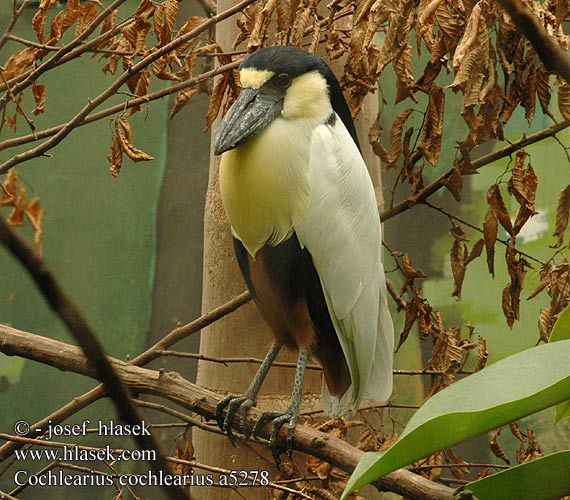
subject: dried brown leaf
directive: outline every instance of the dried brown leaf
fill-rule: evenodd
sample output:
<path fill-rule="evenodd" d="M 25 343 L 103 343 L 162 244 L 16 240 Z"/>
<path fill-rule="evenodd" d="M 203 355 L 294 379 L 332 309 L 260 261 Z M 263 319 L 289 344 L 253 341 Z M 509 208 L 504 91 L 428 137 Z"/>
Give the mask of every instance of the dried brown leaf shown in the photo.
<path fill-rule="evenodd" d="M 570 119 L 570 84 L 564 80 L 563 81 L 559 76 L 558 81 L 558 107 L 561 114 L 564 118 L 566 120 Z"/>
<path fill-rule="evenodd" d="M 416 26 L 417 35 L 421 37 L 432 27 L 435 13 L 440 4 L 443 0 L 430 0 L 428 4 L 422 9 L 420 14 L 417 19 Z"/>
<path fill-rule="evenodd" d="M 538 89 L 538 74 L 536 65 L 532 64 L 528 71 L 524 91 L 521 97 L 521 103 L 525 110 L 525 117 L 529 126 L 531 125 L 534 116 L 536 105 L 536 93 Z"/>
<path fill-rule="evenodd" d="M 489 272 L 494 278 L 494 263 L 495 243 L 497 239 L 498 231 L 498 219 L 490 206 L 485 216 L 485 220 L 483 225 L 485 248 L 486 248 L 487 262 Z"/>
<path fill-rule="evenodd" d="M 369 131 L 369 141 L 372 147 L 375 154 L 383 161 L 387 163 L 389 162 L 389 155 L 384 147 L 381 142 L 381 135 L 382 129 L 380 123 L 380 116 L 378 115 L 371 127 Z"/>
<path fill-rule="evenodd" d="M 415 81 L 412 69 L 413 48 L 411 45 L 407 45 L 404 49 L 399 57 L 394 61 L 394 68 L 397 78 L 397 93 L 395 101 L 396 104 L 410 97 L 416 104 L 418 101 L 414 93 Z"/>
<path fill-rule="evenodd" d="M 382 442 L 382 444 L 379 450 L 377 451 L 385 451 L 390 448 L 395 444 L 399 437 L 399 434 L 394 431 L 389 434 L 385 436 Z"/>
<path fill-rule="evenodd" d="M 218 115 L 220 111 L 225 93 L 229 85 L 229 77 L 227 73 L 221 77 L 215 85 L 211 95 L 207 113 L 206 116 L 206 130 L 210 127 Z"/>
<path fill-rule="evenodd" d="M 481 256 L 483 249 L 485 246 L 485 239 L 483 238 L 477 241 L 474 245 L 469 254 L 465 260 L 465 264 L 466 266 L 471 262 L 477 258 Z"/>
<path fill-rule="evenodd" d="M 22 226 L 24 223 L 24 215 L 26 195 L 26 190 L 24 185 L 20 183 L 19 187 L 20 195 L 16 199 L 13 205 L 13 209 L 7 219 L 8 224 L 15 226 Z"/>
<path fill-rule="evenodd" d="M 526 447 L 524 442 L 521 442 L 520 446 L 517 452 L 517 462 L 520 464 L 526 463 L 541 457 L 544 455 L 540 448 L 537 440 L 536 435 L 532 429 L 527 429 L 527 439 L 528 443 Z"/>
<path fill-rule="evenodd" d="M 359 437 L 356 447 L 361 450 L 367 452 L 372 451 L 376 451 L 380 450 L 381 446 L 380 440 L 377 432 L 373 429 L 368 429 L 368 428 L 363 431 Z"/>
<path fill-rule="evenodd" d="M 480 335 L 478 336 L 477 353 L 477 362 L 474 371 L 478 371 L 484 368 L 487 362 L 489 354 L 487 347 L 486 339 Z"/>
<path fill-rule="evenodd" d="M 524 434 L 520 429 L 520 427 L 517 422 L 513 422 L 509 424 L 510 429 L 512 433 L 520 442 L 524 442 L 526 438 Z"/>
<path fill-rule="evenodd" d="M 510 235 L 513 235 L 513 229 L 509 213 L 505 204 L 502 197 L 499 186 L 497 184 L 493 184 L 489 189 L 487 193 L 487 200 L 490 207 L 493 211 L 498 220 L 505 229 Z"/>
<path fill-rule="evenodd" d="M 563 243 L 565 230 L 566 230 L 570 216 L 570 184 L 561 190 L 561 192 L 558 201 L 556 215 L 555 231 L 554 235 L 557 239 L 556 243 L 550 247 L 554 248 L 559 248 Z"/>
<path fill-rule="evenodd" d="M 552 315 L 553 309 L 552 304 L 550 304 L 541 310 L 539 315 L 538 326 L 541 340 L 547 343 L 550 338 L 550 334 L 553 324 L 553 319 Z"/>
<path fill-rule="evenodd" d="M 16 168 L 12 168 L 8 173 L 6 179 L 2 185 L 2 189 L 0 191 L 0 206 L 14 206 L 16 200 L 18 188 L 18 182 L 19 176 Z"/>
<path fill-rule="evenodd" d="M 461 298 L 461 292 L 466 270 L 465 260 L 467 253 L 467 249 L 466 245 L 462 245 L 458 239 L 454 239 L 450 254 L 451 267 L 454 280 L 454 289 L 452 295 L 453 296 L 459 299 Z"/>
<path fill-rule="evenodd" d="M 252 52 L 263 45 L 268 36 L 267 34 L 272 15 L 278 3 L 278 0 L 269 0 L 252 20 L 254 23 L 249 36 L 247 51 Z M 295 23 L 297 30 L 297 37 L 300 36 L 300 40 L 295 44 L 292 38 L 291 45 L 300 45 L 304 32 L 309 20 L 310 11 L 304 13 L 303 19 L 298 19 L 298 22 L 303 24 L 302 27 Z M 303 8 L 303 3 L 301 3 L 300 8 Z"/>
<path fill-rule="evenodd" d="M 467 235 L 466 234 L 462 227 L 454 224 L 450 230 L 450 233 L 454 238 L 456 241 L 461 242 L 468 241 Z"/>
<path fill-rule="evenodd" d="M 509 328 L 513 327 L 517 314 L 512 302 L 513 288 L 512 281 L 504 287 L 502 294 L 502 307 L 503 313 L 507 321 Z"/>
<path fill-rule="evenodd" d="M 198 93 L 197 89 L 192 87 L 183 90 L 178 93 L 176 97 L 174 105 L 168 119 L 171 119 L 183 108 L 193 95 Z"/>
<path fill-rule="evenodd" d="M 124 119 L 119 119 L 115 121 L 115 133 L 117 137 L 122 151 L 134 162 L 154 160 L 154 157 L 135 147 L 132 143 L 133 135 L 131 127 L 128 121 Z"/>
<path fill-rule="evenodd" d="M 307 470 L 311 472 L 317 476 L 320 480 L 324 480 L 328 479 L 332 471 L 333 467 L 330 463 L 316 457 L 310 456 L 306 462 L 306 466 Z"/>
<path fill-rule="evenodd" d="M 35 33 L 40 43 L 45 43 L 45 25 L 47 16 L 49 12 L 58 2 L 58 0 L 42 0 L 35 14 L 32 19 L 32 26 Z"/>
<path fill-rule="evenodd" d="M 414 268 L 407 253 L 402 254 L 402 266 L 404 274 L 407 279 L 422 278 L 426 278 L 425 272 L 420 268 Z"/>
<path fill-rule="evenodd" d="M 112 134 L 113 143 L 111 147 L 111 154 L 107 157 L 108 163 L 109 161 L 111 175 L 114 177 L 118 177 L 122 166 L 122 150 L 119 139 L 117 134 Z"/>
<path fill-rule="evenodd" d="M 152 0 L 142 0 L 137 8 L 137 9 L 133 15 L 134 18 L 145 22 L 154 15 L 154 12 L 157 6 L 153 2 Z"/>
<path fill-rule="evenodd" d="M 445 95 L 442 88 L 434 85 L 431 89 L 429 95 L 429 101 L 424 122 L 422 128 L 422 132 L 420 142 L 420 147 L 426 160 L 433 165 L 437 163 L 441 149 L 444 116 L 445 100 Z"/>
<path fill-rule="evenodd" d="M 167 44 L 171 39 L 178 11 L 178 0 L 166 0 L 164 7 L 164 21 L 162 29 L 159 40 L 161 46 Z"/>
<path fill-rule="evenodd" d="M 550 118 L 554 120 L 554 117 L 550 111 L 549 106 L 551 98 L 551 89 L 549 80 L 550 76 L 549 72 L 541 64 L 537 71 L 537 91 L 538 99 L 542 109 L 543 113 L 550 117 Z"/>
<path fill-rule="evenodd" d="M 406 302 L 405 311 L 405 319 L 404 326 L 400 335 L 398 344 L 396 348 L 396 353 L 400 348 L 407 339 L 412 327 L 418 316 L 419 309 L 418 311 L 416 296 Z"/>
<path fill-rule="evenodd" d="M 500 446 L 497 439 L 501 432 L 503 428 L 499 428 L 490 432 L 489 437 L 489 446 L 493 454 L 498 458 L 504 461 L 505 463 L 510 465 L 510 461 L 504 450 Z"/>
<path fill-rule="evenodd" d="M 445 454 L 450 463 L 457 466 L 451 468 L 451 472 L 455 478 L 460 480 L 465 478 L 470 472 L 469 463 L 464 460 L 464 459 L 451 449 L 445 450 Z"/>
<path fill-rule="evenodd" d="M 91 24 L 98 16 L 98 12 L 96 6 L 93 2 L 87 2 L 84 6 L 81 16 L 78 19 L 75 31 L 75 35 L 78 36 L 82 34 Z"/>
<path fill-rule="evenodd" d="M 394 121 L 390 133 L 391 150 L 389 154 L 387 167 L 391 167 L 395 165 L 401 154 L 402 150 L 402 134 L 405 123 L 408 118 L 413 111 L 413 109 L 407 109 L 399 115 Z"/>
<path fill-rule="evenodd" d="M 41 84 L 34 83 L 32 86 L 32 92 L 35 100 L 36 106 L 32 113 L 32 114 L 37 115 L 41 114 L 45 112 L 46 98 L 45 90 L 45 86 Z"/>
<path fill-rule="evenodd" d="M 466 55 L 470 52 L 472 52 L 472 48 L 478 40 L 477 37 L 479 30 L 479 24 L 481 17 L 481 4 L 479 1 L 472 10 L 466 25 L 461 41 L 456 47 L 453 58 L 453 65 L 455 69 L 460 67 Z"/>
<path fill-rule="evenodd" d="M 463 179 L 460 173 L 456 167 L 453 172 L 450 176 L 445 177 L 443 183 L 444 185 L 452 195 L 456 201 L 460 202 L 461 198 L 461 193 L 463 185 Z"/>
<path fill-rule="evenodd" d="M 0 69 L 2 74 L 2 79 L 7 81 L 23 73 L 27 68 L 35 63 L 37 58 L 39 49 L 32 47 L 27 47 L 13 53 L 6 62 Z"/>
<path fill-rule="evenodd" d="M 34 197 L 26 206 L 24 210 L 25 214 L 29 221 L 32 227 L 34 234 L 34 242 L 37 250 L 40 256 L 42 256 L 42 235 L 43 237 L 42 224 L 43 208 L 40 206 L 38 197 Z"/>
<path fill-rule="evenodd" d="M 175 448 L 175 452 L 174 457 L 185 461 L 190 461 L 194 459 L 194 447 L 192 441 L 185 438 L 183 448 L 177 441 Z M 188 464 L 176 462 L 172 466 L 175 474 L 180 475 L 188 475 L 193 473 L 192 467 Z"/>
<path fill-rule="evenodd" d="M 551 276 L 547 274 L 547 275 L 543 277 L 539 283 L 533 291 L 527 298 L 527 300 L 529 300 L 535 297 L 544 290 L 546 289 L 547 285 L 549 285 L 551 280 Z"/>

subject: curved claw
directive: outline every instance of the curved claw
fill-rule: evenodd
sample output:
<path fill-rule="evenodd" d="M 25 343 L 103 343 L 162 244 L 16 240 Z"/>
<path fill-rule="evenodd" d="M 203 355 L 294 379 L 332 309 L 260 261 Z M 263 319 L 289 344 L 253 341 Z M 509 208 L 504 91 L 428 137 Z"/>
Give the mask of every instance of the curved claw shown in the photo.
<path fill-rule="evenodd" d="M 218 425 L 223 432 L 225 430 L 224 425 L 225 419 L 222 418 L 223 411 L 230 402 L 231 400 L 235 398 L 236 395 L 230 394 L 217 403 L 216 408 L 215 417 Z"/>
<path fill-rule="evenodd" d="M 245 396 L 239 396 L 237 397 L 233 397 L 230 401 L 228 405 L 227 413 L 223 423 L 224 428 L 223 426 L 222 430 L 228 430 L 231 426 L 234 416 L 239 408 L 240 408 L 241 404 L 249 399 Z M 244 428 L 240 428 L 239 431 L 242 432 Z"/>
<path fill-rule="evenodd" d="M 241 396 L 229 395 L 227 396 L 217 404 L 215 416 L 219 427 L 222 431 L 226 432 L 232 443 L 235 447 L 235 438 L 231 430 L 232 421 L 237 411 L 240 410 L 240 422 L 238 431 L 244 435 L 247 442 L 252 433 L 248 428 L 246 420 L 248 410 L 256 403 L 246 394 Z M 227 406 L 227 412 L 225 418 L 223 418 L 223 411 Z"/>
<path fill-rule="evenodd" d="M 253 429 L 253 434 L 256 438 L 260 430 L 265 426 L 267 422 L 273 420 L 269 441 L 269 445 L 274 451 L 278 448 L 277 443 L 277 439 L 280 429 L 284 423 L 289 422 L 287 437 L 286 451 L 290 457 L 292 454 L 293 434 L 297 421 L 297 416 L 290 410 L 283 412 L 264 412 L 259 419 Z"/>

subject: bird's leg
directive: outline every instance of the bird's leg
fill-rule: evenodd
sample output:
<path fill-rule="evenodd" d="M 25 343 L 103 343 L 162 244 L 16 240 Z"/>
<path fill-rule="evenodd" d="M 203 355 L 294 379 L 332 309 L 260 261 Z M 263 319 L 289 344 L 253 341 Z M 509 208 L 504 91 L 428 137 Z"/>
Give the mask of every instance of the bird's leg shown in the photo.
<path fill-rule="evenodd" d="M 241 396 L 237 396 L 230 394 L 218 403 L 216 409 L 216 419 L 221 430 L 226 431 L 231 438 L 231 423 L 236 412 L 240 409 L 240 431 L 245 435 L 246 441 L 252 433 L 247 431 L 246 420 L 247 412 L 251 407 L 255 405 L 257 396 L 263 382 L 268 372 L 281 348 L 281 345 L 274 343 L 270 348 L 246 392 Z M 222 418 L 223 410 L 228 406 L 228 410 L 225 419 Z"/>
<path fill-rule="evenodd" d="M 255 426 L 253 431 L 254 437 L 258 432 L 268 421 L 273 420 L 272 430 L 270 436 L 269 445 L 275 452 L 276 446 L 277 436 L 281 427 L 285 422 L 289 421 L 287 437 L 287 451 L 290 456 L 292 453 L 292 444 L 293 432 L 298 421 L 302 392 L 305 369 L 308 361 L 309 353 L 306 349 L 300 349 L 295 375 L 291 402 L 288 408 L 285 412 L 266 412 L 262 414 Z M 277 461 L 279 461 L 277 453 L 274 453 Z"/>

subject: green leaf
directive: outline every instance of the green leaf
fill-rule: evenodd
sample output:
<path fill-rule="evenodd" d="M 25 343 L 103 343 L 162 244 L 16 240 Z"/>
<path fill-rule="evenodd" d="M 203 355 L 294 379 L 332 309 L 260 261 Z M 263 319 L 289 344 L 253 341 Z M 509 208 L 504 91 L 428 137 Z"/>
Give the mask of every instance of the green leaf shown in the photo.
<path fill-rule="evenodd" d="M 448 387 L 431 398 L 414 414 L 398 440 L 390 449 L 382 453 L 365 453 L 348 482 L 342 498 L 356 489 L 377 479 L 401 467 L 468 439 L 554 405 L 570 399 L 570 340 L 562 340 L 553 344 L 545 344 L 508 357 Z"/>
<path fill-rule="evenodd" d="M 570 494 L 570 451 L 566 450 L 552 454 L 489 476 L 466 485 L 464 489 L 472 491 L 479 500 L 548 500 L 554 498 L 559 498 Z"/>
<path fill-rule="evenodd" d="M 555 324 L 551 333 L 549 343 L 570 339 L 570 307 L 566 307 L 559 317 Z M 562 420 L 570 417 L 570 400 L 557 405 L 554 422 L 556 424 Z"/>

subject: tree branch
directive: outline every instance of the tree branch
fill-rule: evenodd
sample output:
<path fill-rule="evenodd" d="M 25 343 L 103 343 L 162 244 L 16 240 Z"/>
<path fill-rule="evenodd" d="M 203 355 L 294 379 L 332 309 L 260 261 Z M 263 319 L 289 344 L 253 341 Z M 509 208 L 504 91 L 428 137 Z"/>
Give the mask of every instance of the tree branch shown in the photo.
<path fill-rule="evenodd" d="M 481 157 L 471 162 L 470 167 L 474 169 L 478 169 L 489 164 L 506 157 L 519 150 L 527 146 L 553 136 L 562 130 L 570 126 L 570 120 L 565 120 L 536 133 L 528 136 L 525 135 L 519 140 L 491 153 Z M 405 199 L 396 205 L 383 211 L 380 219 L 384 222 L 422 202 L 428 198 L 444 186 L 446 181 L 456 172 L 453 168 L 419 191 L 412 197 Z"/>
<path fill-rule="evenodd" d="M 212 323 L 234 311 L 251 300 L 250 292 L 246 291 L 222 305 L 204 314 L 195 320 L 185 325 L 176 328 L 166 335 L 162 339 L 135 358 L 129 362 L 136 366 L 142 366 L 159 357 L 159 351 L 170 347 L 177 342 L 198 332 Z M 104 387 L 100 385 L 76 398 L 31 426 L 29 435 L 35 435 L 36 429 L 45 429 L 49 422 L 53 424 L 58 424 L 101 398 L 105 396 Z M 13 441 L 0 446 L 0 462 L 9 456 L 20 446 Z"/>
<path fill-rule="evenodd" d="M 139 367 L 110 357 L 110 362 L 126 385 L 133 391 L 163 397 L 208 419 L 214 419 L 217 404 L 220 400 L 219 395 L 191 383 L 177 373 L 151 370 Z M 4 325 L 0 325 L 0 352 L 9 355 L 16 355 L 64 370 L 94 378 L 95 371 L 79 348 L 62 342 L 15 329 Z M 353 471 L 364 452 L 339 439 L 306 426 L 300 425 L 294 430 L 293 449 L 320 458 L 349 473 Z M 373 483 L 378 489 L 392 491 L 411 499 L 420 500 L 446 500 L 452 497 L 453 490 L 445 486 L 435 483 L 401 468 Z M 251 408 L 249 415 L 249 424 L 258 419 L 262 412 L 256 408 Z M 287 430 L 284 426 L 278 437 L 279 444 L 285 446 Z M 260 431 L 261 438 L 269 438 L 271 422 Z M 239 414 L 234 419 L 234 426 L 239 423 Z"/>
<path fill-rule="evenodd" d="M 107 393 L 115 404 L 119 415 L 127 424 L 136 425 L 142 420 L 141 415 L 137 408 L 133 403 L 129 394 L 120 377 L 108 360 L 100 343 L 89 325 L 79 310 L 59 285 L 45 263 L 17 233 L 13 231 L 4 219 L 0 215 L 0 239 L 16 259 L 21 263 L 32 278 L 49 305 L 66 326 L 68 330 L 80 345 L 92 370 L 93 377 L 103 382 Z M 158 459 L 150 464 L 157 472 L 168 467 L 158 442 L 153 436 L 140 435 L 135 438 L 142 448 L 156 450 Z M 182 489 L 178 488 L 169 488 L 167 492 L 170 498 L 174 500 L 181 500 L 187 498 Z"/>

